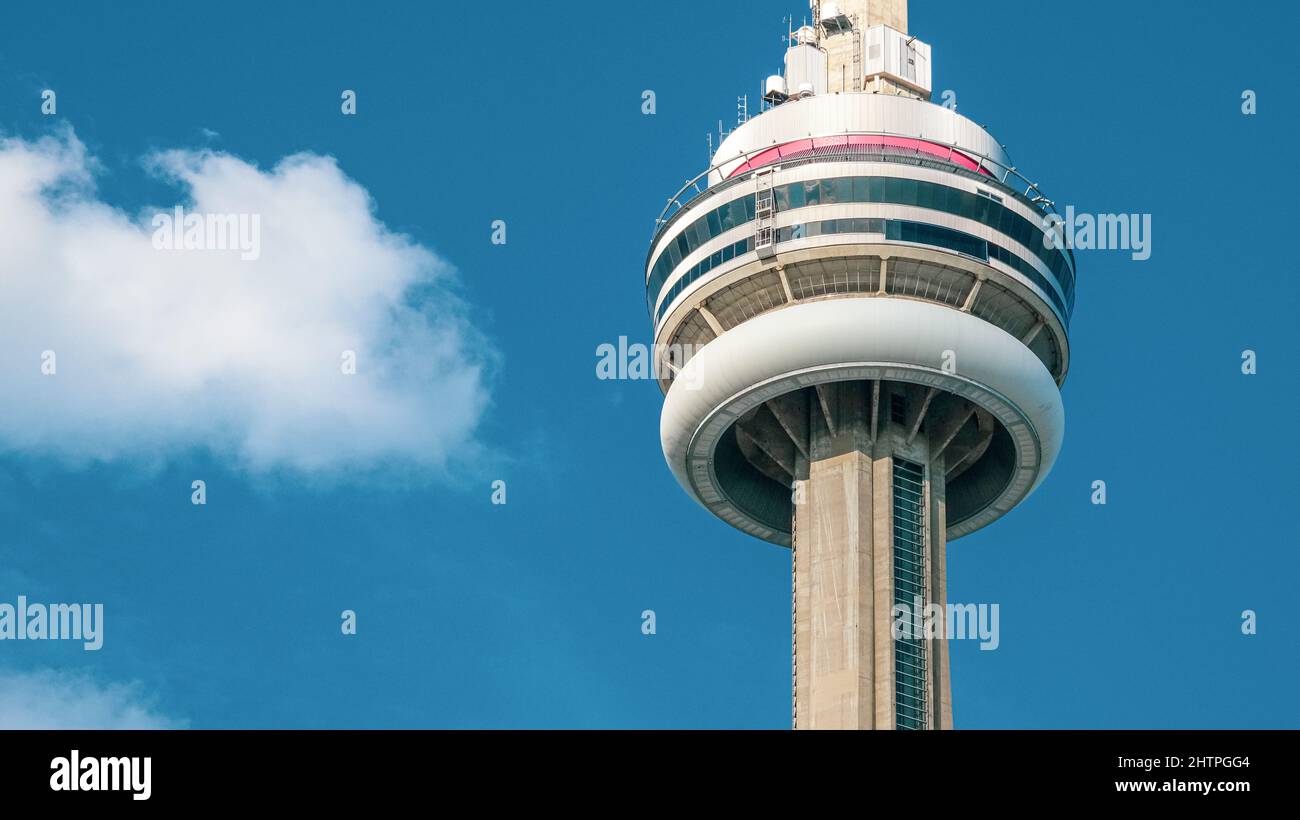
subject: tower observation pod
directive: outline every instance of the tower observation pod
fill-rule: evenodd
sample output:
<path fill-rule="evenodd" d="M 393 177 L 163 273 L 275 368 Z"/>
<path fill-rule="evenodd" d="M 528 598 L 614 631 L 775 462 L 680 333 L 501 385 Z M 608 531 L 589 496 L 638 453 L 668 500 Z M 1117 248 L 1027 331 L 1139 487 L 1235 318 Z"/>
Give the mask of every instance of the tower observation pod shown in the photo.
<path fill-rule="evenodd" d="M 957 111 L 931 102 L 930 47 L 907 33 L 907 0 L 813 1 L 810 25 L 792 33 L 783 74 L 766 79 L 763 112 L 736 127 L 717 147 L 710 167 L 673 197 L 659 219 L 646 263 L 647 297 L 664 400 L 660 431 L 666 461 L 685 491 L 714 515 L 754 537 L 793 549 L 793 716 L 795 728 L 941 729 L 953 726 L 946 637 L 900 628 L 919 604 L 945 606 L 947 543 L 992 523 L 1025 499 L 1047 476 L 1063 442 L 1064 414 L 1060 391 L 1069 367 L 1068 325 L 1074 300 L 1075 264 L 1071 251 L 1048 239 L 1055 206 L 1018 172 L 996 138 Z"/>

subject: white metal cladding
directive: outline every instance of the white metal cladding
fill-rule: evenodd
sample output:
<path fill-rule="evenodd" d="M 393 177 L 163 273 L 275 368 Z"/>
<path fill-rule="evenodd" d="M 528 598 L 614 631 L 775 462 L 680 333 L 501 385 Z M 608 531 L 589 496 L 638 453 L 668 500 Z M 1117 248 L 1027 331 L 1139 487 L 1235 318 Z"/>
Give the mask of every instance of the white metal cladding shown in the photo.
<path fill-rule="evenodd" d="M 931 50 L 928 44 L 888 26 L 881 25 L 868 28 L 862 33 L 865 43 L 864 53 L 866 58 L 864 68 L 866 76 L 883 75 L 923 89 L 928 93 L 931 89 Z"/>
<path fill-rule="evenodd" d="M 813 94 L 825 94 L 827 86 L 827 54 L 815 45 L 807 44 L 800 44 L 791 47 L 787 50 L 785 58 L 785 77 L 787 93 L 794 95 L 798 94 L 805 84 L 811 86 Z"/>
<path fill-rule="evenodd" d="M 789 541 L 729 503 L 712 471 L 713 452 L 720 437 L 740 415 L 758 403 L 797 388 L 832 380 L 878 378 L 927 384 L 963 397 L 989 410 L 1008 430 L 1016 448 L 1016 467 L 1009 485 L 983 511 L 948 530 L 952 539 L 985 526 L 1014 507 L 1046 478 L 1059 452 L 1064 434 L 1064 411 L 1058 387 L 1042 362 L 1024 345 L 1004 331 L 973 316 L 938 305 L 912 300 L 846 298 L 798 304 L 756 317 L 726 332 L 699 351 L 667 392 L 661 418 L 661 439 L 665 457 L 680 485 L 702 505 L 740 529 L 777 544 Z M 941 368 L 945 351 L 956 351 L 957 372 L 949 374 Z"/>
<path fill-rule="evenodd" d="M 851 134 L 882 134 L 911 137 L 951 146 L 988 158 L 984 166 L 999 178 L 1011 165 L 1010 157 L 993 136 L 974 122 L 950 109 L 913 98 L 888 94 L 849 93 L 845 94 L 827 94 L 786 102 L 739 126 L 721 143 L 712 160 L 717 169 L 709 175 L 709 185 L 717 184 L 743 163 L 745 155 L 755 151 L 811 137 Z"/>

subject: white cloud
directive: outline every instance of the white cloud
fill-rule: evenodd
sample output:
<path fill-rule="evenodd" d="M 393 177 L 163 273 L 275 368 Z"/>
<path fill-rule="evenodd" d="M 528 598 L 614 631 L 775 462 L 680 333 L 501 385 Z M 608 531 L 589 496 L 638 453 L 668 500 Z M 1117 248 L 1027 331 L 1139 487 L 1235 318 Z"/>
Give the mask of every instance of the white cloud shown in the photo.
<path fill-rule="evenodd" d="M 150 703 L 142 699 L 140 686 L 133 684 L 114 684 L 101 686 L 88 676 L 44 670 L 32 672 L 17 672 L 0 670 L 0 691 L 5 695 L 0 700 L 0 729 L 118 729 L 183 728 L 185 723 L 158 714 Z"/>
<path fill-rule="evenodd" d="M 397 463 L 436 468 L 474 448 L 474 430 L 487 402 L 486 375 L 496 356 L 468 319 L 466 306 L 447 289 L 454 274 L 435 254 L 377 221 L 370 196 L 329 158 L 309 154 L 291 155 L 266 171 L 230 155 L 201 151 L 169 151 L 149 157 L 149 168 L 188 193 L 188 198 L 130 215 L 100 200 L 94 186 L 96 163 L 71 131 L 36 141 L 0 139 L 0 449 L 72 460 L 161 459 L 193 447 L 206 447 L 246 469 L 327 472 Z M 260 221 L 260 257 L 242 262 L 239 250 L 157 250 L 151 218 L 177 204 L 197 213 L 257 214 Z M 342 353 L 356 351 L 357 375 L 341 373 Z M 42 353 L 54 351 L 57 375 L 41 373 Z"/>

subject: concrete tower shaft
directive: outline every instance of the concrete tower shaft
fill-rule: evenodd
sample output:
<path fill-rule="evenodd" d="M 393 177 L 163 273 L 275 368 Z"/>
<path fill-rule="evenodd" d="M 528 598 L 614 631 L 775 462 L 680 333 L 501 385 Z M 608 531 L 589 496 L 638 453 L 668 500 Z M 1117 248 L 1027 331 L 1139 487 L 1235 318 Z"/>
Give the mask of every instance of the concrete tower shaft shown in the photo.
<path fill-rule="evenodd" d="M 820 20 L 830 5 L 836 7 L 839 13 L 852 19 L 857 19 L 863 27 L 872 27 L 878 25 L 885 25 L 907 34 L 908 28 L 908 0 L 836 0 L 832 2 L 827 0 L 810 0 L 810 5 L 814 14 L 814 19 Z"/>
<path fill-rule="evenodd" d="M 909 82 L 883 72 L 883 53 L 887 48 L 900 50 L 900 39 L 887 38 L 878 27 L 884 27 L 902 35 L 907 35 L 907 0 L 809 0 L 819 46 L 826 56 L 827 70 L 827 90 L 833 93 L 865 91 L 896 94 L 921 99 L 929 99 L 929 84 L 917 84 L 914 74 Z M 903 39 L 903 49 L 909 45 Z"/>
<path fill-rule="evenodd" d="M 895 632 L 895 606 L 944 605 L 946 584 L 945 449 L 976 408 L 962 401 L 949 401 L 927 435 L 919 430 L 938 393 L 930 389 L 921 396 L 902 383 L 857 381 L 822 386 L 793 402 L 783 396 L 786 407 L 809 404 L 807 455 L 797 457 L 795 492 L 793 579 L 794 727 L 812 729 L 952 728 L 951 690 L 946 640 Z M 921 398 L 921 405 L 896 413 L 899 398 Z"/>

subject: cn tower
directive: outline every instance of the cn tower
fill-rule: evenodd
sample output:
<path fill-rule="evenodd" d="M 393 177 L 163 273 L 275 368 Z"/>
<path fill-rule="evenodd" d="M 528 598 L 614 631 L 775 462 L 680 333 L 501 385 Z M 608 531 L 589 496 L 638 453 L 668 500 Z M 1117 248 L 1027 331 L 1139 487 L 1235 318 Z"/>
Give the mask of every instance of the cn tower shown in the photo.
<path fill-rule="evenodd" d="M 1063 443 L 1064 412 L 1060 391 L 1069 367 L 1068 325 L 1074 301 L 1075 269 L 1073 254 L 1048 239 L 1056 206 L 1015 167 L 999 140 L 949 105 L 932 103 L 931 48 L 908 32 L 907 0 L 812 1 L 810 24 L 791 32 L 782 74 L 766 78 L 760 112 L 738 124 L 716 147 L 710 167 L 672 197 L 657 223 L 646 266 L 647 297 L 665 397 L 661 420 L 662 451 L 679 484 L 704 508 L 741 531 L 793 551 L 793 720 L 795 728 L 946 729 L 953 719 L 947 639 L 894 636 L 894 605 L 946 604 L 946 545 L 1009 513 L 1045 479 Z"/>

